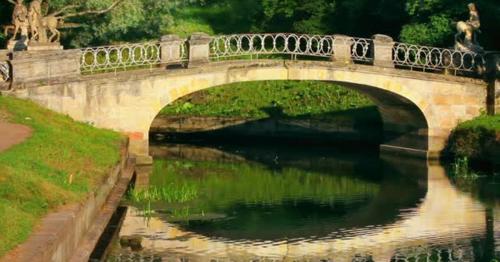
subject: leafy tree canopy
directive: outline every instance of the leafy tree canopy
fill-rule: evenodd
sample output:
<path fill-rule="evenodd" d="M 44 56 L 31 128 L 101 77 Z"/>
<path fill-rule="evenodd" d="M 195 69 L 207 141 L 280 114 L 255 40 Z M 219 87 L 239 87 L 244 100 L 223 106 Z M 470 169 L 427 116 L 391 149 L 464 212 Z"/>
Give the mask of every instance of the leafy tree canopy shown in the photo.
<path fill-rule="evenodd" d="M 124 0 L 121 4 L 110 12 L 102 15 L 90 15 L 68 19 L 69 22 L 82 24 L 79 28 L 65 29 L 63 44 L 74 47 L 130 41 L 139 41 L 149 39 L 156 39 L 163 34 L 170 33 L 188 34 L 194 30 L 208 31 L 212 33 L 279 32 L 292 32 L 316 34 L 330 34 L 337 33 L 365 37 L 378 33 L 388 34 L 397 40 L 420 44 L 448 47 L 453 44 L 453 36 L 456 31 L 454 23 L 468 19 L 467 0 L 291 0 Z M 482 23 L 479 41 L 486 49 L 500 50 L 500 5 L 497 0 L 477 0 Z M 45 0 L 50 2 L 50 10 L 57 10 L 69 4 L 79 5 L 78 10 L 98 9 L 107 7 L 114 0 Z M 12 5 L 5 0 L 0 0 L 0 24 L 9 24 Z M 188 28 L 177 23 L 183 19 L 189 22 Z M 5 41 L 5 37 L 0 34 L 0 42 Z"/>

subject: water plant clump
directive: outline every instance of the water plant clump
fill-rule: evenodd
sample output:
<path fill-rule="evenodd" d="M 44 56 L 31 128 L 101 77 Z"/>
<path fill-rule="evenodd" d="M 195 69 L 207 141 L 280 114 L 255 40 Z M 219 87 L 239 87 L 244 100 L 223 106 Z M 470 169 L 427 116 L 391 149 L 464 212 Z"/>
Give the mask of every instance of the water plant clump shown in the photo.
<path fill-rule="evenodd" d="M 455 159 L 455 160 L 452 164 L 452 170 L 451 175 L 456 178 L 467 179 L 474 180 L 479 178 L 480 176 L 479 174 L 471 169 L 469 163 L 470 162 L 468 157 L 459 157 Z"/>
<path fill-rule="evenodd" d="M 180 185 L 168 184 L 166 185 L 149 187 L 145 189 L 133 189 L 129 191 L 128 195 L 128 199 L 133 202 L 139 203 L 140 202 L 153 202 L 160 201 L 168 203 L 184 203 L 194 199 L 198 196 L 198 189 L 195 185 L 191 184 L 182 184 Z"/>

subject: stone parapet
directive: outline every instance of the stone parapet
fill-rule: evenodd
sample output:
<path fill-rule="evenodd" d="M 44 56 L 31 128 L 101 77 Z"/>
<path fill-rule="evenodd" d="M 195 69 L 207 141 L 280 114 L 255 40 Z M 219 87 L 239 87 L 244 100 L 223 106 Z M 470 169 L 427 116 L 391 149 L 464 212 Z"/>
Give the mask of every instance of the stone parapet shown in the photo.
<path fill-rule="evenodd" d="M 33 51 L 13 52 L 11 61 L 12 69 L 12 79 L 14 84 L 43 80 L 48 80 L 56 78 L 68 78 L 80 76 L 80 68 L 81 50 L 56 50 L 54 51 Z"/>
<path fill-rule="evenodd" d="M 375 34 L 377 35 L 372 36 L 373 41 L 373 45 L 371 45 L 373 57 L 373 65 L 381 67 L 394 68 L 393 57 L 393 51 L 394 43 L 393 39 L 389 36 L 380 34 Z"/>
<path fill-rule="evenodd" d="M 348 65 L 352 63 L 352 52 L 351 48 L 353 43 L 353 38 L 349 36 L 344 35 L 340 35 L 336 34 L 338 35 L 334 35 L 334 41 L 333 50 L 334 54 L 332 58 L 332 61 L 340 65 Z"/>
<path fill-rule="evenodd" d="M 161 63 L 164 64 L 170 64 L 179 63 L 182 59 L 182 53 L 181 46 L 184 41 L 176 35 L 166 35 L 161 37 L 160 41 Z"/>
<path fill-rule="evenodd" d="M 212 41 L 212 37 L 204 33 L 193 33 L 189 39 L 189 62 L 188 67 L 190 68 L 197 67 L 201 66 L 210 62 L 209 58 L 210 54 L 210 42 Z"/>

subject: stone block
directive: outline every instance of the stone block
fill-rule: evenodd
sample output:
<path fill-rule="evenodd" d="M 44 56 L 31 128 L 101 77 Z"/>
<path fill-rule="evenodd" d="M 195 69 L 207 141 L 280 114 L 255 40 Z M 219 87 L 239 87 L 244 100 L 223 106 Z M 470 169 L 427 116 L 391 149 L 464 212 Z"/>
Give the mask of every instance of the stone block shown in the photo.
<path fill-rule="evenodd" d="M 53 50 L 51 51 L 31 51 L 13 52 L 11 61 L 12 69 L 12 76 L 14 84 L 19 83 L 24 83 L 34 81 L 40 81 L 61 78 L 76 77 L 80 76 L 80 62 L 81 54 L 80 50 Z"/>
<path fill-rule="evenodd" d="M 343 35 L 334 35 L 334 43 L 333 50 L 334 54 L 332 58 L 332 61 L 340 65 L 348 65 L 352 63 L 352 46 L 354 42 L 353 38 L 349 36 Z"/>
<path fill-rule="evenodd" d="M 373 36 L 372 35 L 373 43 L 371 47 L 374 60 L 373 61 L 374 65 L 382 67 L 392 68 L 394 67 L 393 58 L 393 51 L 394 43 L 393 39 L 389 36 L 380 34 L 377 34 Z"/>
<path fill-rule="evenodd" d="M 31 42 L 31 40 L 28 44 L 27 49 L 29 51 L 42 51 L 59 50 L 63 50 L 63 46 L 58 43 L 47 43 Z"/>
<path fill-rule="evenodd" d="M 189 61 L 188 68 L 198 67 L 203 65 L 209 63 L 210 49 L 210 42 L 212 41 L 212 37 L 204 33 L 194 33 L 189 39 Z"/>
<path fill-rule="evenodd" d="M 173 64 L 181 62 L 182 58 L 182 45 L 184 41 L 176 35 L 166 35 L 161 37 L 160 41 L 161 55 L 160 54 L 162 64 Z"/>

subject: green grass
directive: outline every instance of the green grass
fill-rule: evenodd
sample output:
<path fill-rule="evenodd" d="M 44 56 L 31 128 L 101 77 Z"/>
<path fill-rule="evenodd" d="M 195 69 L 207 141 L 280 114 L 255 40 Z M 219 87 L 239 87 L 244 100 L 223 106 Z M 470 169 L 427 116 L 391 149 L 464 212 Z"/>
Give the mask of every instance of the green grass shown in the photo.
<path fill-rule="evenodd" d="M 282 118 L 295 117 L 331 118 L 338 115 L 333 113 L 345 111 L 356 111 L 352 109 L 371 108 L 356 117 L 377 121 L 380 115 L 369 98 L 355 91 L 330 83 L 314 81 L 263 81 L 261 82 L 252 82 L 236 83 L 204 90 L 182 98 L 161 110 L 162 115 L 210 116 L 236 116 L 257 119 L 271 117 L 278 117 Z M 354 117 L 350 115 L 343 117 Z"/>
<path fill-rule="evenodd" d="M 45 214 L 61 205 L 81 201 L 85 198 L 89 191 L 94 190 L 98 183 L 105 177 L 120 158 L 119 149 L 123 138 L 117 133 L 106 130 L 97 129 L 85 124 L 76 122 L 67 117 L 42 108 L 31 102 L 9 97 L 0 97 L 0 118 L 9 122 L 27 125 L 33 129 L 33 135 L 28 140 L 5 151 L 0 154 L 0 258 L 13 248 L 27 239 L 33 228 Z"/>

